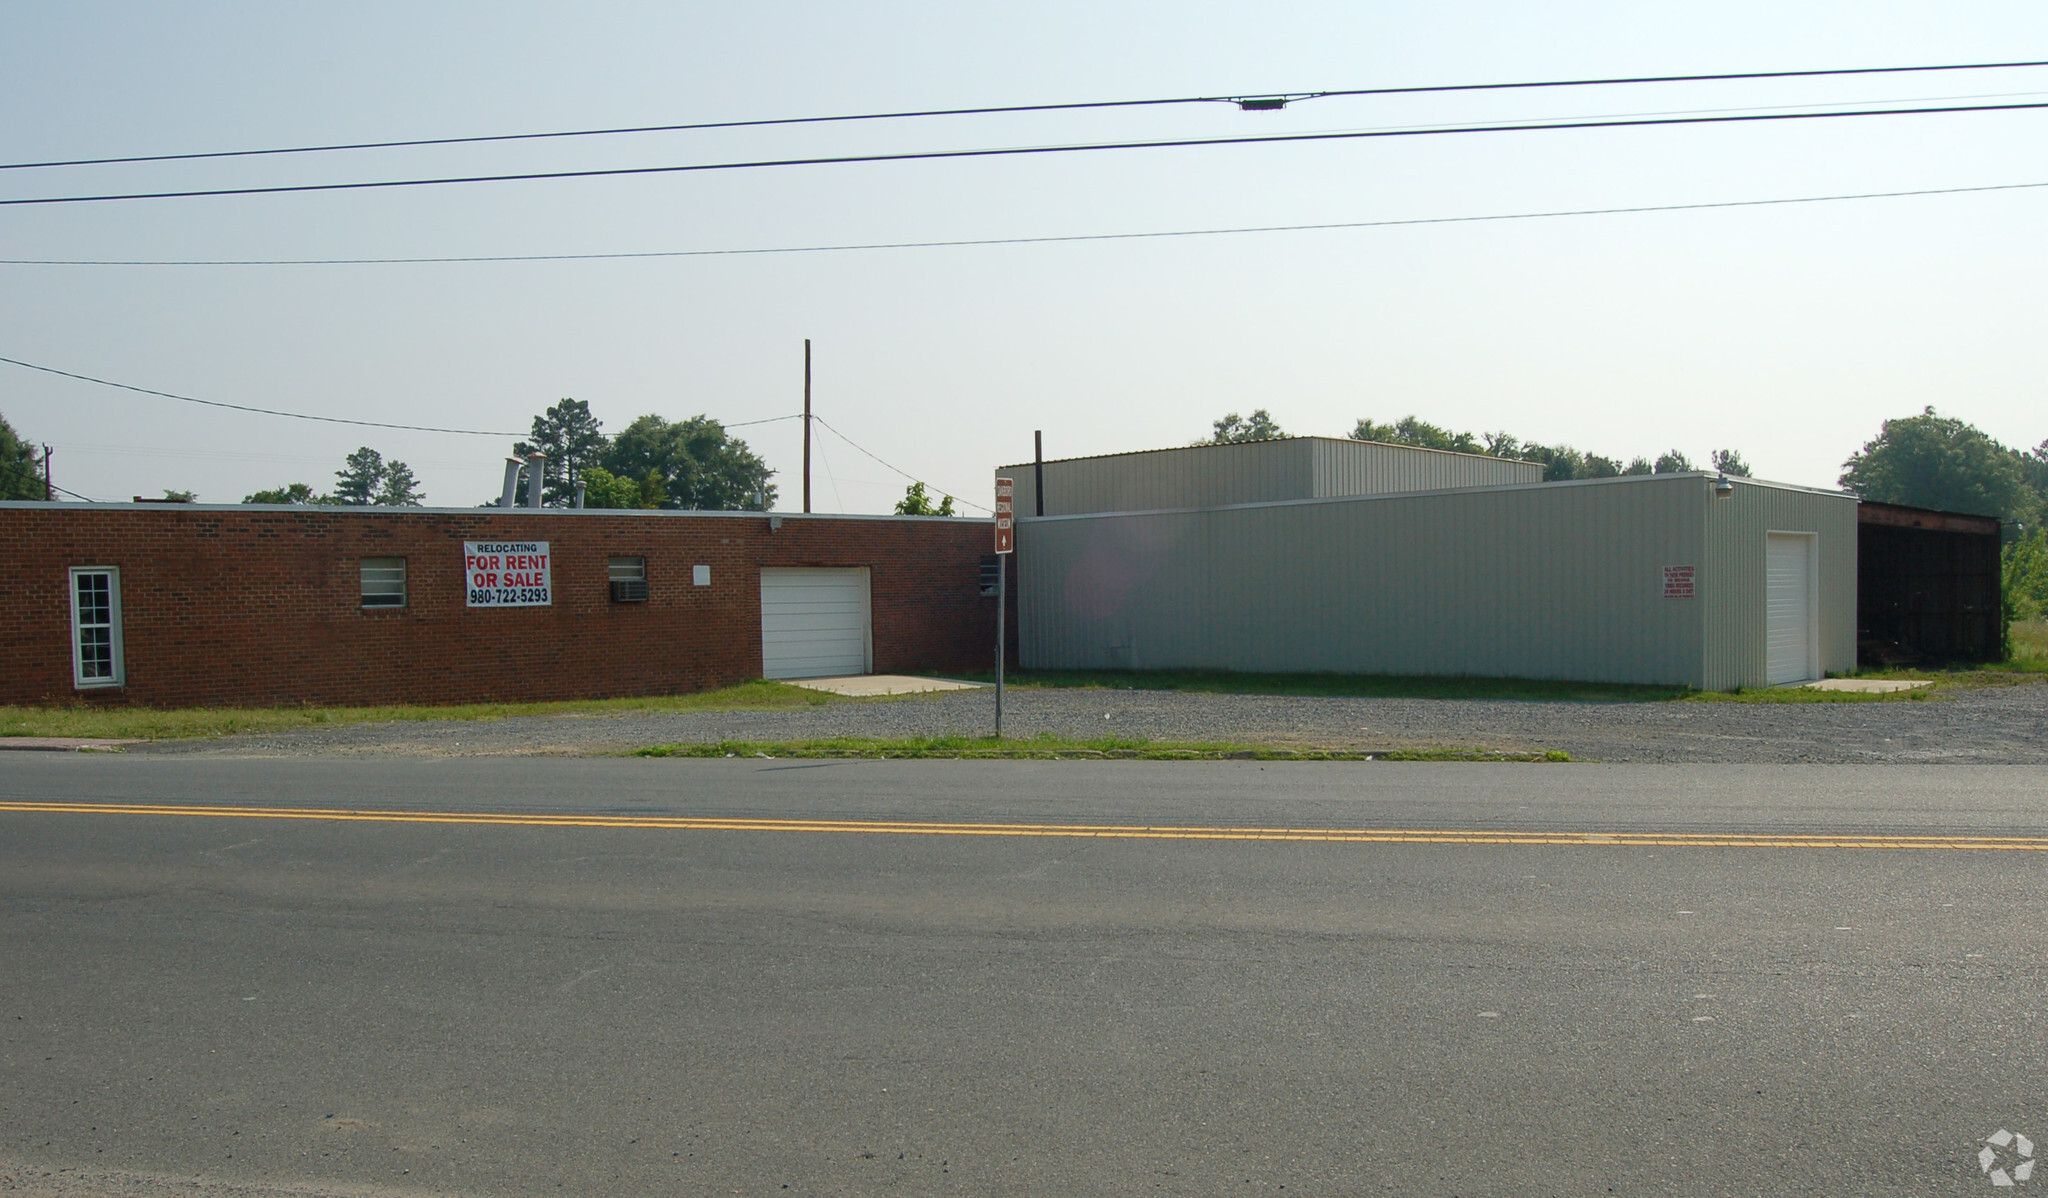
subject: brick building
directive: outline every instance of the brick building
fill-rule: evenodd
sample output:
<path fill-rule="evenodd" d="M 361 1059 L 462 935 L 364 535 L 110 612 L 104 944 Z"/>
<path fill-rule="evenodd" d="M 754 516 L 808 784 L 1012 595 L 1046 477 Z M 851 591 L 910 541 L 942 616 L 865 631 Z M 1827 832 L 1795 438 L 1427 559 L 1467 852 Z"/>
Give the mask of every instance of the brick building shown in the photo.
<path fill-rule="evenodd" d="M 765 676 L 987 670 L 993 658 L 995 597 L 982 595 L 978 575 L 992 536 L 986 519 L 502 509 L 422 509 L 0 502 L 0 703 L 105 702 L 154 706 L 421 703 L 571 699 L 684 693 Z"/>

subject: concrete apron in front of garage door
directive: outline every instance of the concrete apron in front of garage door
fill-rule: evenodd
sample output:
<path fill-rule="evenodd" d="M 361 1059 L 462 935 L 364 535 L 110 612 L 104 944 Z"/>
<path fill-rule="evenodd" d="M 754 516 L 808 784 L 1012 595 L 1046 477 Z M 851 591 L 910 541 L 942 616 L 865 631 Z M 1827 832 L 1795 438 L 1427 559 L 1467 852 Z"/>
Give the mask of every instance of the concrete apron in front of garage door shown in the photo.
<path fill-rule="evenodd" d="M 857 675 L 851 676 L 787 680 L 792 685 L 850 697 L 881 696 L 981 689 L 987 685 L 950 680 L 893 675 Z"/>

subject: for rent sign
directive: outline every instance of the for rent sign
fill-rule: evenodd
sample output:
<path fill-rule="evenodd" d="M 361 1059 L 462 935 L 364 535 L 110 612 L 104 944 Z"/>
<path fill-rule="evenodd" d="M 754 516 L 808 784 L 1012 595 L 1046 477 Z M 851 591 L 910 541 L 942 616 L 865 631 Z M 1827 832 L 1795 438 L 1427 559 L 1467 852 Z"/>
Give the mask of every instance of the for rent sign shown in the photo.
<path fill-rule="evenodd" d="M 551 558 L 548 542 L 489 542 L 465 541 L 463 545 L 467 605 L 473 607 L 551 606 Z"/>

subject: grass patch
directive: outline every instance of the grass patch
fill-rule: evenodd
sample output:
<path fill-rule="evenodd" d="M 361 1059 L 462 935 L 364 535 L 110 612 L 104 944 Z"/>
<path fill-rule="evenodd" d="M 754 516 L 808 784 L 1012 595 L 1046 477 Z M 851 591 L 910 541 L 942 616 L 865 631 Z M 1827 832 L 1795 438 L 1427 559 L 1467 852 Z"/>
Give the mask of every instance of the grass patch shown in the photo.
<path fill-rule="evenodd" d="M 1402 676 L 1327 674 L 1265 674 L 1215 670 L 1105 671 L 1009 671 L 1006 685 L 1018 688 L 1059 688 L 1170 691 L 1196 693 L 1284 695 L 1297 696 L 1605 702 L 1646 702 L 1684 699 L 1693 693 L 1687 687 L 1459 676 Z M 994 683 L 993 672 L 946 675 L 965 681 Z"/>
<path fill-rule="evenodd" d="M 1165 742 L 1111 738 L 1073 739 L 1043 733 L 1030 739 L 956 736 L 915 738 L 838 738 L 777 742 L 724 741 L 713 744 L 675 744 L 640 749 L 634 755 L 644 757 L 738 758 L 1073 759 L 1194 760 L 1447 761 L 1570 762 L 1569 754 L 1554 750 L 1543 753 L 1513 754 L 1474 748 L 1317 749 L 1228 743 Z"/>
<path fill-rule="evenodd" d="M 2048 620 L 2013 621 L 2009 630 L 2009 649 L 2011 657 L 2004 667 L 2017 672 L 2048 673 Z"/>
<path fill-rule="evenodd" d="M 0 736 L 64 737 L 150 740 L 207 738 L 246 733 L 274 732 L 365 723 L 440 720 L 494 720 L 514 717 L 575 714 L 606 715 L 636 712 L 667 712 L 795 709 L 851 700 L 773 681 L 754 681 L 719 690 L 674 696 L 550 702 L 350 707 L 195 708 L 163 709 L 74 706 L 31 707 L 0 706 Z"/>
<path fill-rule="evenodd" d="M 1012 687 L 1171 691 L 1193 693 L 1477 700 L 1608 702 L 1868 703 L 1924 701 L 1967 689 L 2038 682 L 2048 673 L 2048 621 L 2013 625 L 2013 659 L 2006 662 L 1938 670 L 1876 669 L 1855 671 L 1850 677 L 1925 680 L 1933 686 L 1887 694 L 1823 691 L 1799 687 L 1743 688 L 1727 692 L 1694 690 L 1690 687 L 1461 676 L 1402 676 L 1319 674 L 1261 674 L 1226 671 L 1014 671 L 1005 678 Z M 993 682 L 993 673 L 948 675 L 962 680 Z"/>
<path fill-rule="evenodd" d="M 1818 691 L 1799 687 L 1745 689 L 1732 692 L 1699 692 L 1686 696 L 1691 701 L 1773 703 L 1905 702 L 1945 698 L 1959 692 L 1990 687 L 2038 684 L 2048 680 L 2048 621 L 2015 622 L 2011 627 L 2009 660 L 2000 662 L 1933 668 L 1872 667 L 1853 671 L 1845 677 L 1868 679 L 1926 681 L 1933 685 L 1887 694 Z"/>

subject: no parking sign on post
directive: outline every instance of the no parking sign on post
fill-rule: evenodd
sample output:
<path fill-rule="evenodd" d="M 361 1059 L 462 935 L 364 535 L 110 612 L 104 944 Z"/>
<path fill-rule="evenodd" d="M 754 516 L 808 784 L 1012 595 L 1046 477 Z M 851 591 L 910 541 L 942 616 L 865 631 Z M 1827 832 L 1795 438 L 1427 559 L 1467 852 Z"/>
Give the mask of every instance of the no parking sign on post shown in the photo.
<path fill-rule="evenodd" d="M 997 678 L 995 704 L 995 737 L 1001 739 L 1004 694 L 1006 645 L 1007 559 L 1014 550 L 1014 515 L 1013 511 L 1014 483 L 1012 479 L 999 477 L 995 480 L 994 549 L 998 556 L 997 621 Z"/>
<path fill-rule="evenodd" d="M 1014 518 L 1013 513 L 1014 481 L 1006 478 L 998 478 L 996 482 L 995 503 L 995 552 L 1000 555 L 1014 552 Z"/>

